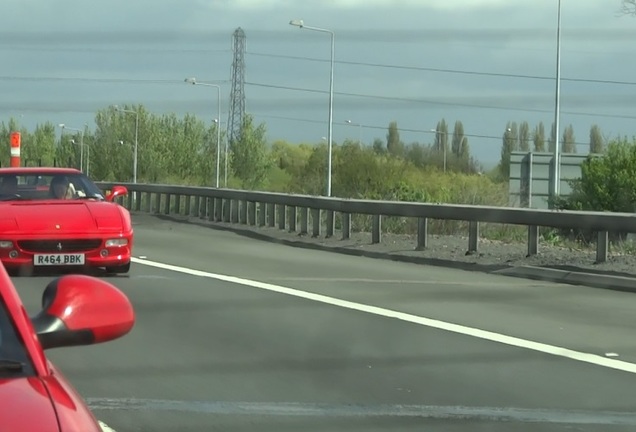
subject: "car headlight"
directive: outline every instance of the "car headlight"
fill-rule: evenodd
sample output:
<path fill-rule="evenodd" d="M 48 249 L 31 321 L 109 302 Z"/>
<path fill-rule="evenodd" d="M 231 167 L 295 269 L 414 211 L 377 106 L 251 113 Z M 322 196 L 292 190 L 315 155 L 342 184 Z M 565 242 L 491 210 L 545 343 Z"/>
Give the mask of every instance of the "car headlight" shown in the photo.
<path fill-rule="evenodd" d="M 105 247 L 116 247 L 125 246 L 128 244 L 128 240 L 124 238 L 118 238 L 116 239 L 110 239 L 105 242 Z"/>
<path fill-rule="evenodd" d="M 0 240 L 0 249 L 5 249 L 12 248 L 13 246 L 13 242 L 11 241 L 4 240 Z"/>

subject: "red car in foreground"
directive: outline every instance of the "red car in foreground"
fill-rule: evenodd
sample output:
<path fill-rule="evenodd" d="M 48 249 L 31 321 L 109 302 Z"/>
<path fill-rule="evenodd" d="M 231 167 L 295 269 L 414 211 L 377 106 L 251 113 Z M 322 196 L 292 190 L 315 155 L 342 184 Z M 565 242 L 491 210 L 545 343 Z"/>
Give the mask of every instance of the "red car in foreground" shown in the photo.
<path fill-rule="evenodd" d="M 0 168 L 0 260 L 9 271 L 21 269 L 30 271 L 39 268 L 61 267 L 74 268 L 104 268 L 111 273 L 127 273 L 130 267 L 133 238 L 133 231 L 130 214 L 124 207 L 113 201 L 115 197 L 128 194 L 124 186 L 115 186 L 107 196 L 85 175 L 76 169 L 64 168 Z"/>
<path fill-rule="evenodd" d="M 134 311 L 127 297 L 112 285 L 102 280 L 86 275 L 66 275 L 53 280 L 45 289 L 42 299 L 42 310 L 33 317 L 29 317 L 4 267 L 0 264 L 0 431 L 39 432 L 102 432 L 102 428 L 81 397 L 66 379 L 45 356 L 44 350 L 59 347 L 95 344 L 119 338 L 131 330 L 135 321 Z"/>

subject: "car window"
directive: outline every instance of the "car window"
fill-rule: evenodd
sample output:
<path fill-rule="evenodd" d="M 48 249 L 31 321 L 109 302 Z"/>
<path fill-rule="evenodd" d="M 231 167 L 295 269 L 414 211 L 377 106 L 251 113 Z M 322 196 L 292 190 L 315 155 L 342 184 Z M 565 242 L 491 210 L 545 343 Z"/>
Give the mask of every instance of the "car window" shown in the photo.
<path fill-rule="evenodd" d="M 0 298 L 0 379 L 19 376 L 25 376 L 34 375 L 34 369 L 24 344 L 17 331 L 13 321 L 10 317 L 4 301 Z M 16 361 L 24 364 L 22 371 L 3 370 L 1 363 L 4 361 Z"/>
<path fill-rule="evenodd" d="M 0 201 L 19 200 L 83 199 L 88 198 L 103 200 L 104 196 L 100 190 L 89 178 L 82 174 L 73 174 L 30 173 L 26 174 L 0 174 Z"/>

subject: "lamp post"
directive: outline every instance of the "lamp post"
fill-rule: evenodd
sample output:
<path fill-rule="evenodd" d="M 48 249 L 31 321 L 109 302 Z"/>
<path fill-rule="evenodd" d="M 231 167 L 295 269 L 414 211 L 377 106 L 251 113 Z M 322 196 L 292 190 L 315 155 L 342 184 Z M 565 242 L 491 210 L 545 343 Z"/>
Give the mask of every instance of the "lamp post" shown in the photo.
<path fill-rule="evenodd" d="M 88 176 L 90 176 L 90 146 L 88 145 L 86 145 L 87 151 L 87 155 L 86 174 Z M 80 146 L 83 147 L 84 145 L 82 141 L 84 140 L 80 139 Z M 73 144 L 77 144 L 75 141 L 75 139 L 71 139 L 71 143 Z"/>
<path fill-rule="evenodd" d="M 557 21 L 557 32 L 556 77 L 555 104 L 555 121 L 554 152 L 553 175 L 554 180 L 553 189 L 553 196 L 555 197 L 559 195 L 560 189 L 560 159 L 559 136 L 560 92 L 560 37 L 561 15 L 561 0 L 558 0 Z"/>
<path fill-rule="evenodd" d="M 331 196 L 332 159 L 332 134 L 333 112 L 333 88 L 334 66 L 334 61 L 335 35 L 333 31 L 321 28 L 313 27 L 304 25 L 303 20 L 295 19 L 289 22 L 290 25 L 309 30 L 331 34 L 331 50 L 330 73 L 329 104 L 328 136 L 328 166 L 327 189 L 327 196 Z"/>
<path fill-rule="evenodd" d="M 346 120 L 346 123 L 351 125 L 356 126 L 357 125 L 359 129 L 359 135 L 358 144 L 361 145 L 362 126 L 360 123 L 353 123 L 352 120 Z"/>
<path fill-rule="evenodd" d="M 137 184 L 138 160 L 138 133 L 139 119 L 139 115 L 138 111 L 124 109 L 119 107 L 115 104 L 115 109 L 122 112 L 135 114 L 136 119 L 135 120 L 135 140 L 133 154 L 133 183 Z"/>
<path fill-rule="evenodd" d="M 58 125 L 62 130 L 62 136 L 64 132 L 64 129 L 72 130 L 80 133 L 80 171 L 84 172 L 83 171 L 83 159 L 84 159 L 83 155 L 84 143 L 83 144 L 84 131 L 80 129 L 69 127 L 62 123 Z M 90 153 L 88 156 L 88 164 L 90 164 Z M 87 167 L 87 176 L 89 173 L 89 167 Z"/>
<path fill-rule="evenodd" d="M 216 172 L 216 188 L 219 188 L 220 162 L 220 129 L 221 107 L 221 89 L 220 85 L 213 84 L 209 83 L 204 83 L 196 81 L 196 78 L 192 77 L 184 80 L 187 83 L 194 85 L 198 85 L 210 87 L 213 87 L 217 89 L 217 118 L 213 120 L 216 124 L 217 134 L 217 141 Z M 227 171 L 228 167 L 227 158 L 228 149 L 226 140 L 225 151 L 225 172 L 224 187 L 227 187 Z"/>

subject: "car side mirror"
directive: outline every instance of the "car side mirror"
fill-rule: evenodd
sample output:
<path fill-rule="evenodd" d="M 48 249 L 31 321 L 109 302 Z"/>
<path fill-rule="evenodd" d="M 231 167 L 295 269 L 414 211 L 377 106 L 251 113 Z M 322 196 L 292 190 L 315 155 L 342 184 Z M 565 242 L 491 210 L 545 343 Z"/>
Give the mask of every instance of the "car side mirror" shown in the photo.
<path fill-rule="evenodd" d="M 48 284 L 42 296 L 42 310 L 31 319 L 41 345 L 43 349 L 72 346 L 96 344 L 120 338 L 131 330 L 135 321 L 135 316 L 133 308 L 127 296 L 113 285 L 100 279 L 85 275 L 67 275 L 55 279 Z"/>
<path fill-rule="evenodd" d="M 106 195 L 106 201 L 112 202 L 116 197 L 120 196 L 124 196 L 128 194 L 128 190 L 125 186 L 117 185 L 112 187 L 112 189 L 110 193 Z"/>

